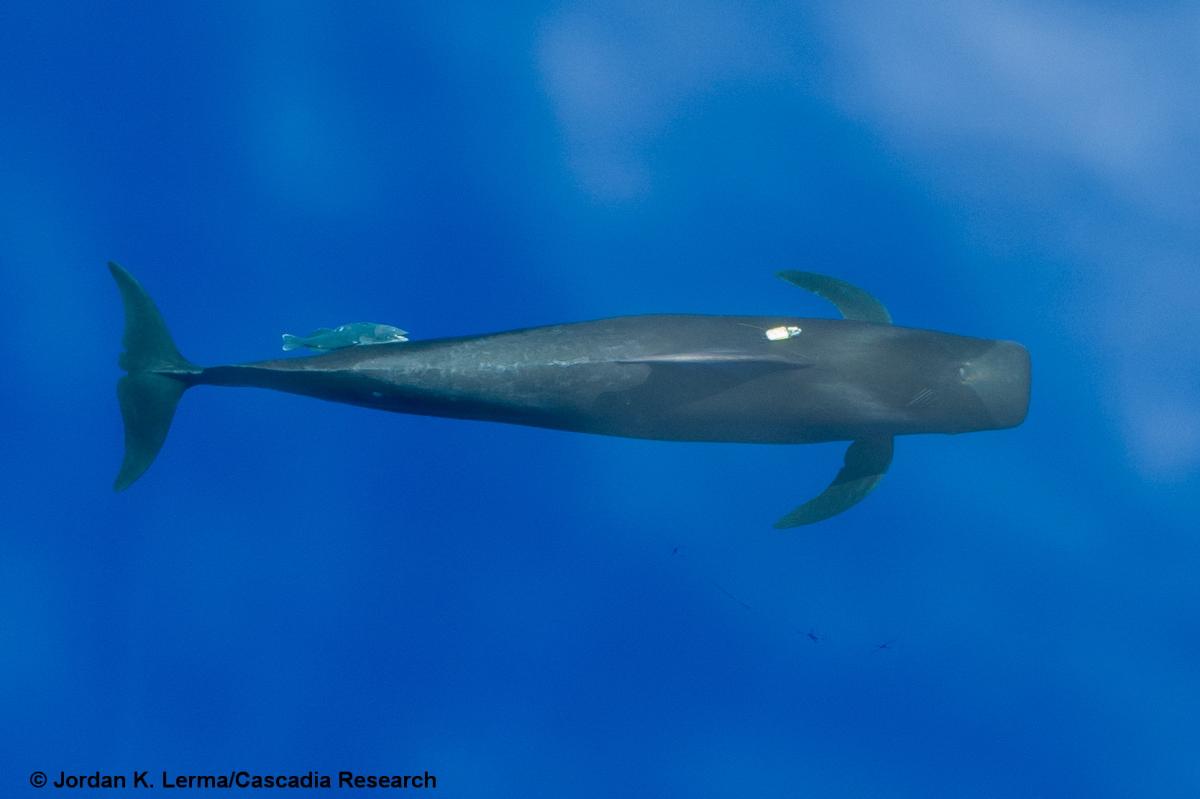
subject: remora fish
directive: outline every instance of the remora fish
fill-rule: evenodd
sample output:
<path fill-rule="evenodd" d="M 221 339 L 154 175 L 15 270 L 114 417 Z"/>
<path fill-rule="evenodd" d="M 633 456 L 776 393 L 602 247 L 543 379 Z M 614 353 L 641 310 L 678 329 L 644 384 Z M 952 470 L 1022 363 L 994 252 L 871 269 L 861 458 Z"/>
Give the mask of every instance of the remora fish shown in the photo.
<path fill-rule="evenodd" d="M 123 491 L 145 472 L 164 443 L 178 400 L 186 389 L 198 385 L 262 387 L 394 412 L 502 422 L 626 437 L 684 441 L 771 443 L 850 441 L 841 471 L 824 491 L 776 522 L 778 528 L 823 521 L 860 501 L 879 481 L 891 463 L 894 435 L 923 433 L 958 433 L 1013 427 L 1024 421 L 1030 397 L 1029 353 L 1017 343 L 894 326 L 885 307 L 871 295 L 841 280 L 806 272 L 782 272 L 779 276 L 834 303 L 844 319 L 747 316 L 645 315 L 539 327 L 485 335 L 340 349 L 322 355 L 201 368 L 179 354 L 157 308 L 139 283 L 117 263 L 108 264 L 124 301 L 126 318 L 118 395 L 125 426 L 125 456 L 113 488 Z"/>
<path fill-rule="evenodd" d="M 287 351 L 303 348 L 327 351 L 351 346 L 398 342 L 407 342 L 406 331 L 389 325 L 365 322 L 357 322 L 344 324 L 332 329 L 328 328 L 320 328 L 306 336 L 298 336 L 286 333 L 282 334 L 282 350 Z"/>

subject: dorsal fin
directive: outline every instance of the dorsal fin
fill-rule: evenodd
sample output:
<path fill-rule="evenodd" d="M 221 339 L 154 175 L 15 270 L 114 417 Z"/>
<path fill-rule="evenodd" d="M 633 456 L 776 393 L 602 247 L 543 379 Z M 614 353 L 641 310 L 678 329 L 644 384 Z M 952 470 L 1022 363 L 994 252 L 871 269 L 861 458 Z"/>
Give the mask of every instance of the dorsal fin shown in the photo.
<path fill-rule="evenodd" d="M 650 365 L 665 364 L 702 367 L 723 366 L 751 366 L 760 364 L 772 368 L 782 369 L 791 368 L 802 368 L 809 365 L 793 353 L 756 353 L 748 355 L 742 352 L 709 350 L 702 351 L 644 355 L 621 359 L 616 362 L 624 364 L 646 364 Z"/>
<path fill-rule="evenodd" d="M 877 298 L 865 291 L 849 283 L 827 276 L 815 273 L 799 271 L 783 271 L 778 273 L 779 277 L 791 283 L 814 293 L 835 305 L 845 319 L 883 324 L 891 324 L 892 320 L 888 310 Z"/>
<path fill-rule="evenodd" d="M 887 437 L 855 440 L 848 448 L 844 457 L 844 465 L 830 485 L 820 494 L 794 510 L 776 522 L 774 528 L 783 529 L 810 524 L 827 519 L 844 511 L 860 501 L 876 486 L 888 469 L 893 456 L 893 437 Z"/>

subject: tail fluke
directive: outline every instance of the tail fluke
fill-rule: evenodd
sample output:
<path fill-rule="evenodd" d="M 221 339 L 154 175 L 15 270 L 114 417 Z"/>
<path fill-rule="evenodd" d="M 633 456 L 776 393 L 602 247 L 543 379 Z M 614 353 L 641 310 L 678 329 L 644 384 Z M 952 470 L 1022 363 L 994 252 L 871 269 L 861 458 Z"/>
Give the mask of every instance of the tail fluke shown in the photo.
<path fill-rule="evenodd" d="M 300 337 L 289 333 L 284 333 L 282 336 L 282 349 L 285 351 L 291 351 L 305 346 Z"/>
<path fill-rule="evenodd" d="M 117 392 L 125 427 L 125 451 L 124 458 L 113 489 L 120 492 L 133 483 L 148 469 L 164 443 L 179 399 L 191 382 L 189 377 L 202 371 L 179 353 L 158 310 L 149 296 L 132 275 L 116 263 L 109 262 L 108 266 L 120 290 L 125 310 L 124 350 L 118 363 L 129 373 L 118 381 Z"/>

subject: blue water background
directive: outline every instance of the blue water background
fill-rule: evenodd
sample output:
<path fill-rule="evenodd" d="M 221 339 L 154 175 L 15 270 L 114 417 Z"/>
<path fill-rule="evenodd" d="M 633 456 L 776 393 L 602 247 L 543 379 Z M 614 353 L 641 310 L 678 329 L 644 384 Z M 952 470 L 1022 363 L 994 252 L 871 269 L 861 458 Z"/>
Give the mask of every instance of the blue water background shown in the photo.
<path fill-rule="evenodd" d="M 26 795 L 29 771 L 331 772 L 435 772 L 440 796 L 1195 796 L 1200 790 L 1200 492 L 1200 190 L 1197 6 L 1108 2 L 700 3 L 519 4 L 291 3 L 5 3 L 0 11 L 0 315 L 4 332 L 0 506 L 0 794 Z M 123 440 L 114 392 L 122 315 L 105 260 L 122 261 L 155 296 L 184 354 L 203 365 L 273 357 L 281 334 L 359 319 L 397 324 L 422 339 L 643 312 L 833 315 L 830 306 L 772 277 L 777 269 L 826 271 L 874 291 L 900 324 L 1023 341 L 1034 357 L 1034 394 L 1028 422 L 1013 431 L 900 439 L 892 471 L 864 504 L 819 526 L 779 534 L 770 523 L 825 485 L 840 463 L 842 445 L 783 447 L 652 443 L 374 412 L 270 392 L 200 388 L 185 396 L 161 458 L 127 493 L 111 492 Z"/>

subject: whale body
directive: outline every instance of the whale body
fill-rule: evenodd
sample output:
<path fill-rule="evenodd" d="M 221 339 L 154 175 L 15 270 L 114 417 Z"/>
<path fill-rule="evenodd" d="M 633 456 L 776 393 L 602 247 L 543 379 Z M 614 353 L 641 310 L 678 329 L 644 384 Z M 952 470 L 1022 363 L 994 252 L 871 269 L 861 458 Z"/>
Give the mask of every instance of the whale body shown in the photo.
<path fill-rule="evenodd" d="M 125 425 L 125 456 L 114 487 L 123 491 L 146 471 L 164 442 L 178 399 L 187 388 L 198 385 L 261 387 L 394 412 L 510 423 L 605 435 L 679 441 L 784 444 L 850 440 L 844 466 L 826 490 L 777 522 L 776 527 L 791 527 L 830 518 L 864 498 L 891 464 L 894 435 L 969 432 L 1012 427 L 1024 421 L 1029 403 L 1030 361 L 1027 350 L 1016 342 L 984 339 L 893 325 L 884 306 L 863 290 L 829 277 L 805 272 L 784 272 L 781 276 L 834 302 L 843 319 L 774 316 L 640 315 L 538 327 L 483 335 L 346 348 L 319 355 L 208 367 L 197 367 L 178 353 L 157 308 L 139 283 L 117 263 L 109 264 L 125 303 L 126 325 L 118 393 Z"/>

